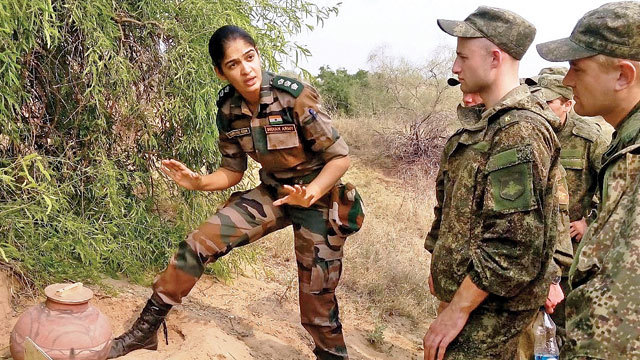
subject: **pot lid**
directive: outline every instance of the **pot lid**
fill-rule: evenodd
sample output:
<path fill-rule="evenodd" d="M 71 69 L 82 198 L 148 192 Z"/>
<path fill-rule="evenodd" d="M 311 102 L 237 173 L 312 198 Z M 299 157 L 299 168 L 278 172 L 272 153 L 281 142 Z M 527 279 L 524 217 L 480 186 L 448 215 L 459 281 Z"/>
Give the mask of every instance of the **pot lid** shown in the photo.
<path fill-rule="evenodd" d="M 79 283 L 62 283 L 50 285 L 45 288 L 45 294 L 49 300 L 63 304 L 80 304 L 88 302 L 93 296 L 93 291 L 88 288 L 84 287 L 82 283 L 78 282 Z"/>

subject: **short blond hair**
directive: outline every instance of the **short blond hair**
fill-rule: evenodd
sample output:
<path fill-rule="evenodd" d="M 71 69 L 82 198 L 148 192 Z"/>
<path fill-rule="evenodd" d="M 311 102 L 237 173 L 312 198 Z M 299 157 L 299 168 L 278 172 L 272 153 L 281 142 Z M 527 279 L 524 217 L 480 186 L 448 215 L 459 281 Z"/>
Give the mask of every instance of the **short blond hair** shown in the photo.
<path fill-rule="evenodd" d="M 628 61 L 633 65 L 636 70 L 636 80 L 640 80 L 640 61 L 625 59 L 611 57 L 606 55 L 599 54 L 595 56 L 594 55 L 594 59 L 602 69 L 606 71 L 610 70 L 617 65 L 619 61 Z"/>

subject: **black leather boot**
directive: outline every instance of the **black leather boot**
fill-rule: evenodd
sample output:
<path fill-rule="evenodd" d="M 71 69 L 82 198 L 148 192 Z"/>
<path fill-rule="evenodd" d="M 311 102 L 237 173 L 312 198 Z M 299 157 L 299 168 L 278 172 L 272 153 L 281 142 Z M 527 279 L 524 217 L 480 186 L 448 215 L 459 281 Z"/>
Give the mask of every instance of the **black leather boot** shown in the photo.
<path fill-rule="evenodd" d="M 116 358 L 127 354 L 132 351 L 140 349 L 152 350 L 156 350 L 158 345 L 157 331 L 162 323 L 163 327 L 165 338 L 168 345 L 168 338 L 165 318 L 172 306 L 161 303 L 153 298 L 148 300 L 139 317 L 129 330 L 113 340 L 108 359 Z"/>

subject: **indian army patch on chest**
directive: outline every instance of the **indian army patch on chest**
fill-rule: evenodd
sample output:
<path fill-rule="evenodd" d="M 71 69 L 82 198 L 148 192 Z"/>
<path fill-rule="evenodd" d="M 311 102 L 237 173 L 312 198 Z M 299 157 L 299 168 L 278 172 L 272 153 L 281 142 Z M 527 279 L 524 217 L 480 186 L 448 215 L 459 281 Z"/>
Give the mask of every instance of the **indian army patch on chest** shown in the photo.
<path fill-rule="evenodd" d="M 269 125 L 280 125 L 284 123 L 282 117 L 279 115 L 271 115 L 269 116 L 268 117 Z"/>
<path fill-rule="evenodd" d="M 266 134 L 272 134 L 285 133 L 294 132 L 296 131 L 295 126 L 296 125 L 281 125 L 277 126 L 266 126 L 264 127 Z"/>

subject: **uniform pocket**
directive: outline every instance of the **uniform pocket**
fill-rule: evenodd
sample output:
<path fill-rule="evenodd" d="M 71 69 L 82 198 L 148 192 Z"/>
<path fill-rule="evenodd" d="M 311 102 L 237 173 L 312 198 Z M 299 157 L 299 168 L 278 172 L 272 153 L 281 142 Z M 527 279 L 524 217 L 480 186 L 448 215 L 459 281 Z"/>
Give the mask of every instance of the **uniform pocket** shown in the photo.
<path fill-rule="evenodd" d="M 334 259 L 336 260 L 321 261 L 315 264 L 311 270 L 311 278 L 309 292 L 313 294 L 317 294 L 334 291 L 338 284 L 341 276 L 342 268 L 342 259 Z"/>
<path fill-rule="evenodd" d="M 333 229 L 338 236 L 346 237 L 359 231 L 364 220 L 365 214 L 364 204 L 360 195 L 353 184 L 348 183 L 334 186 L 330 193 L 331 201 L 329 212 L 329 220 Z"/>
<path fill-rule="evenodd" d="M 585 166 L 585 148 L 569 148 L 567 149 L 562 149 L 560 153 L 560 162 L 562 166 L 566 169 L 573 170 L 583 170 Z"/>
<path fill-rule="evenodd" d="M 300 141 L 298 137 L 296 126 L 291 124 L 287 124 L 285 125 L 273 125 L 265 126 L 264 129 L 266 134 L 267 144 L 267 150 L 275 150 L 293 148 L 300 146 Z"/>

